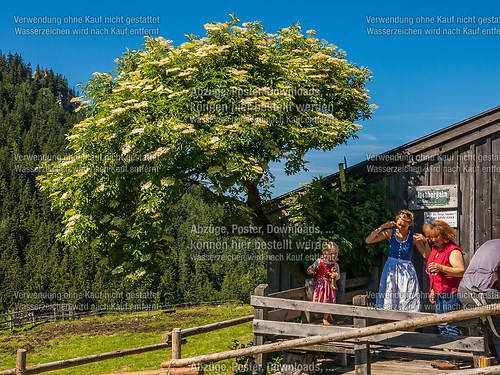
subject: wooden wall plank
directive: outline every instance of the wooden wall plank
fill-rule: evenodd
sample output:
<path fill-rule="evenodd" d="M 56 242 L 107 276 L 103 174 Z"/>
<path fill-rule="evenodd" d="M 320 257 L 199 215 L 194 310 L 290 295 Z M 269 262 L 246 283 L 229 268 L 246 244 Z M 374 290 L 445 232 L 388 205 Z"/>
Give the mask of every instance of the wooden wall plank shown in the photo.
<path fill-rule="evenodd" d="M 443 183 L 443 169 L 442 160 L 437 159 L 435 160 L 430 162 L 429 167 L 430 165 L 429 178 L 429 185 L 442 185 Z"/>
<path fill-rule="evenodd" d="M 443 161 L 443 184 L 448 185 L 455 184 L 459 184 L 459 173 L 458 154 L 458 150 L 454 150 L 442 155 Z"/>
<path fill-rule="evenodd" d="M 491 155 L 491 139 L 489 138 L 481 142 L 476 143 L 476 170 L 475 175 L 476 181 L 475 198 L 476 196 L 475 213 L 475 240 L 476 238 L 475 248 L 478 248 L 482 244 L 491 238 L 491 173 L 483 173 L 483 168 L 488 168 L 492 162 L 483 159 L 490 155 Z"/>
<path fill-rule="evenodd" d="M 475 174 L 474 170 L 475 166 L 475 144 L 469 144 L 460 148 L 459 152 L 460 160 L 459 201 L 459 221 L 460 231 L 459 235 L 460 245 L 465 254 L 465 260 L 467 266 L 475 250 L 474 222 L 475 212 Z"/>
<path fill-rule="evenodd" d="M 500 132 L 492 136 L 491 146 L 492 156 L 491 168 L 492 182 L 492 225 L 491 234 L 492 238 L 500 238 Z"/>
<path fill-rule="evenodd" d="M 284 290 L 280 283 L 281 277 L 280 278 L 281 270 L 280 262 L 269 257 L 266 263 L 267 265 L 267 282 L 269 286 L 269 292 L 271 293 L 276 292 L 280 290 Z M 285 272 L 288 274 L 288 270 Z"/>

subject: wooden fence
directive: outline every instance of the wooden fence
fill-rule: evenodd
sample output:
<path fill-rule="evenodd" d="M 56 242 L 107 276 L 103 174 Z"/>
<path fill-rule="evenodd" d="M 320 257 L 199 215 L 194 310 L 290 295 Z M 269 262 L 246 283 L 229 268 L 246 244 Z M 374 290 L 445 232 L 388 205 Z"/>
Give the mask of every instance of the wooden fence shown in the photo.
<path fill-rule="evenodd" d="M 188 358 L 176 359 L 162 363 L 162 368 L 171 368 L 215 362 L 227 359 L 239 357 L 299 348 L 332 342 L 334 343 L 351 340 L 358 340 L 355 342 L 363 342 L 369 340 L 368 337 L 383 334 L 432 326 L 440 324 L 454 323 L 474 319 L 485 316 L 500 314 L 500 304 L 493 304 L 477 308 L 462 310 L 441 314 L 430 314 L 425 316 L 408 319 L 366 327 L 343 330 L 333 333 L 324 333 L 308 337 L 292 339 L 284 341 L 259 345 L 255 345 L 249 348 L 240 349 Z M 326 306 L 331 304 L 322 304 Z"/>
<path fill-rule="evenodd" d="M 355 374 L 370 374 L 371 351 L 378 350 L 400 351 L 412 354 L 415 348 L 425 348 L 424 355 L 428 357 L 432 354 L 446 355 L 445 350 L 459 351 L 458 355 L 480 356 L 486 352 L 484 337 L 472 337 L 462 336 L 454 337 L 415 332 L 411 330 L 442 324 L 454 323 L 469 326 L 470 322 L 487 315 L 500 315 L 500 304 L 489 305 L 474 309 L 461 310 L 443 314 L 438 314 L 385 310 L 378 310 L 365 306 L 358 306 L 367 302 L 367 295 L 355 296 L 353 305 L 315 303 L 304 300 L 302 296 L 303 288 L 267 295 L 267 285 L 262 285 L 257 288 L 251 300 L 254 311 L 254 343 L 253 347 L 187 358 L 174 358 L 161 364 L 166 369 L 187 366 L 197 366 L 226 359 L 254 355 L 257 374 L 265 374 L 267 368 L 264 354 L 270 352 L 296 350 L 316 350 L 355 355 Z M 354 327 L 327 326 L 307 324 L 297 321 L 299 316 L 304 316 L 303 312 L 316 313 L 328 313 L 354 317 Z M 371 319 L 384 320 L 391 322 L 372 326 L 368 325 Z M 268 339 L 286 338 L 284 341 L 273 342 Z M 269 319 L 282 318 L 286 320 L 275 321 Z M 495 371 L 499 371 L 500 367 L 490 367 Z M 497 373 L 486 369 L 482 369 L 489 373 Z M 470 373 L 464 370 L 463 374 Z"/>
<path fill-rule="evenodd" d="M 0 330 L 9 330 L 13 331 L 15 328 L 19 328 L 28 325 L 60 320 L 71 320 L 82 316 L 99 315 L 105 313 L 105 311 L 95 310 L 84 311 L 80 312 L 75 310 L 73 304 L 51 304 L 32 309 L 16 311 L 4 314 L 0 314 Z"/>
<path fill-rule="evenodd" d="M 353 299 L 353 305 L 337 304 L 328 304 L 305 301 L 300 288 L 284 292 L 267 295 L 267 285 L 263 284 L 256 288 L 255 293 L 252 297 L 251 302 L 255 309 L 255 317 L 253 327 L 255 345 L 263 345 L 265 341 L 296 337 L 305 337 L 351 331 L 369 326 L 373 321 L 402 321 L 410 319 L 432 318 L 438 314 L 375 309 L 368 306 L 367 295 L 356 295 Z M 394 331 L 386 334 L 373 336 L 361 341 L 356 340 L 340 343 L 332 343 L 295 348 L 300 350 L 325 352 L 342 354 L 344 358 L 348 354 L 354 355 L 356 374 L 370 374 L 370 350 L 403 353 L 406 357 L 419 356 L 429 357 L 433 355 L 446 356 L 452 351 L 457 356 L 473 357 L 475 365 L 478 366 L 480 357 L 487 355 L 484 336 L 445 336 L 436 334 Z M 353 326 L 329 326 L 306 324 L 312 320 L 308 317 L 312 313 L 328 313 L 338 316 L 344 316 L 353 317 Z M 265 354 L 257 354 L 256 361 L 262 369 L 266 369 Z M 475 321 L 456 323 L 467 328 L 474 325 Z M 299 321 L 290 321 L 300 316 L 307 317 Z"/>
<path fill-rule="evenodd" d="M 3 314 L 0 314 L 0 331 L 5 330 L 9 330 L 13 331 L 16 328 L 20 328 L 28 325 L 46 323 L 44 322 L 63 320 L 71 320 L 79 318 L 97 315 L 98 316 L 109 314 L 118 314 L 128 312 L 153 311 L 153 309 L 141 309 L 121 307 L 115 309 L 101 308 L 99 307 L 82 310 L 75 308 L 76 305 L 70 303 L 64 304 L 55 304 L 43 305 L 37 308 L 15 311 Z M 224 300 L 222 301 L 201 302 L 193 303 L 187 303 L 169 306 L 166 307 L 158 305 L 154 310 L 160 310 L 164 312 L 175 312 L 174 307 L 187 306 L 191 305 L 195 306 L 204 305 L 215 305 L 223 303 L 236 303 L 241 301 L 231 300 Z"/>
<path fill-rule="evenodd" d="M 16 368 L 8 370 L 0 371 L 0 375 L 24 375 L 37 374 L 97 362 L 109 359 L 122 357 L 172 347 L 172 356 L 180 358 L 181 348 L 181 344 L 186 342 L 185 337 L 216 330 L 241 324 L 252 321 L 253 315 L 243 317 L 196 327 L 189 328 L 181 330 L 176 328 L 170 333 L 161 336 L 165 342 L 136 348 L 126 349 L 105 353 L 70 359 L 47 363 L 27 367 L 27 358 L 25 349 L 19 349 L 17 353 Z M 193 366 L 186 369 L 174 369 L 169 372 L 170 375 L 189 373 L 190 374 L 201 373 L 203 371 Z M 140 372 L 143 374 L 161 374 L 166 372 L 162 370 Z"/>

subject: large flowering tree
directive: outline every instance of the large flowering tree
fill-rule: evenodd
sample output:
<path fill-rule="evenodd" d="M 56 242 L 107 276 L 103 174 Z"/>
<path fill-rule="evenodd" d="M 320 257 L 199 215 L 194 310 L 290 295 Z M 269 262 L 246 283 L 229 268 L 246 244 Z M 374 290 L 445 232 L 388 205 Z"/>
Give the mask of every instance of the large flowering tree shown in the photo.
<path fill-rule="evenodd" d="M 117 67 L 111 74 L 98 73 L 85 85 L 80 109 L 87 117 L 74 127 L 68 137 L 69 156 L 49 166 L 48 172 L 41 176 L 42 187 L 51 195 L 53 203 L 64 213 L 65 231 L 60 237 L 72 245 L 88 244 L 102 253 L 103 259 L 117 269 L 142 273 L 159 262 L 171 237 L 169 232 L 172 208 L 190 186 L 198 186 L 207 198 L 231 204 L 254 225 L 263 228 L 261 235 L 267 241 L 276 239 L 276 234 L 266 232 L 268 220 L 263 211 L 263 201 L 268 195 L 273 179 L 269 166 L 273 162 L 283 161 L 286 173 L 292 174 L 305 169 L 305 155 L 309 149 L 329 150 L 353 137 L 359 128 L 355 121 L 370 117 L 372 110 L 365 85 L 370 78 L 369 70 L 346 61 L 345 54 L 335 46 L 316 38 L 311 30 L 304 35 L 298 25 L 279 30 L 277 34 L 267 34 L 260 22 L 242 23 L 233 16 L 230 22 L 205 24 L 206 36 L 202 38 L 191 36 L 179 47 L 162 38 L 146 38 L 144 50 L 128 51 L 117 62 Z M 273 249 L 278 253 L 287 250 Z"/>

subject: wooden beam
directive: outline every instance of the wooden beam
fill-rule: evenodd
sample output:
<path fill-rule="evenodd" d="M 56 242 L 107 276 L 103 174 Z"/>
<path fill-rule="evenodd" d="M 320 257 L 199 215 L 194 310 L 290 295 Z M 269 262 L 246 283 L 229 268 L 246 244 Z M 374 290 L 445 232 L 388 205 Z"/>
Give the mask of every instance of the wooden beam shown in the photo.
<path fill-rule="evenodd" d="M 500 365 L 495 365 L 497 366 L 493 366 L 482 368 L 469 369 L 451 372 L 446 374 L 450 375 L 485 375 L 496 374 L 500 374 Z"/>
<path fill-rule="evenodd" d="M 384 321 L 390 320 L 397 321 L 436 315 L 435 313 L 429 313 L 408 311 L 376 309 L 372 307 L 355 306 L 339 304 L 328 304 L 315 302 L 305 301 L 290 300 L 268 297 L 261 297 L 253 295 L 251 298 L 251 305 L 255 307 L 262 307 L 275 308 L 287 310 L 293 310 L 309 313 L 330 313 L 335 315 L 355 317 L 376 319 Z M 458 326 L 468 327 L 471 325 L 477 325 L 477 322 L 473 320 L 469 320 L 461 322 L 456 322 Z"/>
<path fill-rule="evenodd" d="M 301 299 L 303 300 L 305 296 L 305 287 L 301 287 L 289 290 L 272 293 L 267 296 L 271 297 L 289 299 Z"/>
<path fill-rule="evenodd" d="M 351 343 L 350 347 L 345 346 L 345 343 L 326 343 L 328 344 L 314 345 L 303 347 L 297 347 L 296 350 L 310 351 L 314 351 L 326 353 L 347 354 L 354 355 L 354 350 Z M 348 365 L 346 364 L 344 367 Z"/>
<path fill-rule="evenodd" d="M 467 143 L 471 143 L 477 140 L 496 133 L 500 130 L 500 123 L 498 120 L 498 115 L 496 115 L 496 119 L 492 117 L 488 119 L 484 119 L 479 123 L 471 123 L 469 128 L 465 133 L 463 128 L 457 128 L 451 132 L 447 132 L 444 137 L 436 137 L 427 141 L 414 146 L 409 147 L 405 149 L 406 152 L 411 154 L 422 153 L 424 150 L 426 156 L 435 156 L 457 148 L 464 144 L 464 137 Z"/>
<path fill-rule="evenodd" d="M 223 328 L 230 327 L 252 321 L 255 315 L 248 315 L 243 317 L 242 317 L 215 323 L 209 324 L 202 326 L 194 327 L 181 330 L 181 334 L 183 338 L 186 337 L 202 333 L 209 332 Z"/>
<path fill-rule="evenodd" d="M 367 287 L 370 282 L 370 278 L 368 277 L 357 277 L 359 278 L 347 279 L 346 280 L 345 286 L 346 290 L 348 288 L 360 287 L 359 286 Z"/>
<path fill-rule="evenodd" d="M 80 365 L 101 361 L 105 359 L 117 358 L 133 354 L 137 354 L 170 347 L 170 343 L 160 343 L 131 349 L 127 349 L 111 352 L 76 358 L 41 364 L 33 366 L 27 367 L 24 373 L 25 375 L 33 374 L 37 374 L 49 371 L 67 368 Z"/>
<path fill-rule="evenodd" d="M 142 371 L 134 372 L 123 372 L 111 374 L 105 374 L 108 375 L 196 375 L 194 374 L 203 375 L 203 369 L 195 366 L 189 366 L 191 367 L 173 368 L 169 369 L 151 370 Z"/>
<path fill-rule="evenodd" d="M 476 308 L 456 311 L 403 321 L 393 322 L 379 325 L 356 329 L 348 331 L 289 340 L 284 342 L 252 346 L 253 347 L 205 355 L 189 358 L 167 361 L 162 363 L 162 368 L 177 367 L 183 367 L 188 365 L 215 362 L 226 359 L 277 351 L 293 349 L 300 346 L 306 346 L 320 344 L 333 341 L 342 341 L 398 331 L 425 327 L 448 323 L 454 323 L 458 321 L 476 318 L 481 316 L 494 315 L 500 314 L 500 303 Z"/>
<path fill-rule="evenodd" d="M 354 306 L 338 304 L 316 303 L 318 302 L 290 300 L 268 297 L 264 297 L 253 295 L 251 298 L 251 305 L 255 307 L 260 307 L 275 308 L 291 310 L 305 311 L 317 313 L 328 313 L 345 316 L 371 318 L 389 320 L 403 320 L 415 318 L 428 317 L 436 314 L 431 313 L 427 313 L 407 311 L 391 310 L 376 309 L 372 307 Z"/>
<path fill-rule="evenodd" d="M 391 333 L 378 334 L 367 337 L 363 340 L 372 343 L 380 343 L 381 345 L 396 346 L 407 346 L 419 348 L 445 349 L 475 352 L 480 352 L 484 351 L 484 337 L 456 336 L 449 336 L 426 333 L 396 331 Z M 275 335 L 287 337 L 306 337 L 315 336 L 323 334 L 332 334 L 340 332 L 350 332 L 356 330 L 355 328 L 340 326 L 327 326 L 285 322 L 273 322 L 261 320 L 254 321 L 254 332 L 265 335 Z M 356 339 L 345 340 L 351 342 L 356 342 Z"/>

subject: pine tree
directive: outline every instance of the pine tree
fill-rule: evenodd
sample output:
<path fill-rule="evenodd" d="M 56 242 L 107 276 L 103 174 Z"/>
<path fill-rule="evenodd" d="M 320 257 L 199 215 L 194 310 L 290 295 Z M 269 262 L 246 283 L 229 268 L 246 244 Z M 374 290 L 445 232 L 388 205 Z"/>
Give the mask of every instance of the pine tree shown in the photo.
<path fill-rule="evenodd" d="M 34 304 L 51 301 L 28 300 L 16 301 L 17 292 L 45 292 L 51 289 L 60 266 L 62 246 L 56 242 L 56 234 L 61 230 L 61 217 L 50 210 L 46 197 L 39 193 L 36 183 L 36 174 L 34 169 L 45 156 L 62 154 L 66 145 L 65 135 L 73 124 L 79 120 L 70 99 L 76 95 L 68 86 L 66 79 L 50 70 L 45 70 L 37 67 L 34 73 L 29 64 L 25 63 L 20 55 L 10 53 L 6 56 L 0 53 L 0 237 L 2 241 L 0 248 L 0 256 L 2 260 L 0 270 L 0 311 L 14 308 L 15 303 Z"/>

